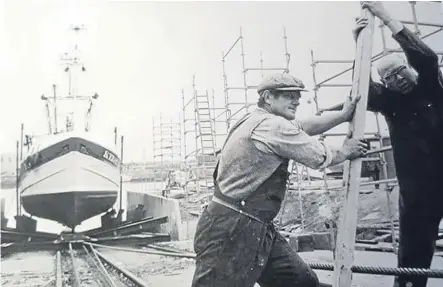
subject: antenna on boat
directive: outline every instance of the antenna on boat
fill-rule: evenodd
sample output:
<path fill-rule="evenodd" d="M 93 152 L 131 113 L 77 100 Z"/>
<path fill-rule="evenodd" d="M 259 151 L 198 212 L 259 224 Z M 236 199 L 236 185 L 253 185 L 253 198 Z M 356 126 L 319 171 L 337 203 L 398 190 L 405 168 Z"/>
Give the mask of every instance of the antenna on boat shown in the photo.
<path fill-rule="evenodd" d="M 53 88 L 53 93 L 54 109 L 54 124 L 55 134 L 59 133 L 58 132 L 57 121 L 57 111 L 56 94 L 56 86 L 54 83 Z"/>
<path fill-rule="evenodd" d="M 69 53 L 65 53 L 60 57 L 63 67 L 64 65 L 64 72 L 68 73 L 68 96 L 56 97 L 55 92 L 55 85 L 54 88 L 54 105 L 56 106 L 56 98 L 60 100 L 68 99 L 73 101 L 73 108 L 71 113 L 66 118 L 66 131 L 73 131 L 75 124 L 77 109 L 77 102 L 81 100 L 86 100 L 90 102 L 85 115 L 85 124 L 84 129 L 86 132 L 90 130 L 91 126 L 90 122 L 91 118 L 93 103 L 99 96 L 96 92 L 93 96 L 84 96 L 79 93 L 77 87 L 77 73 L 86 72 L 85 66 L 79 54 L 78 36 L 80 31 L 86 30 L 85 25 L 71 25 L 69 29 L 75 32 L 75 36 L 73 48 Z M 57 118 L 56 107 L 54 110 L 55 118 Z M 55 129 L 57 134 L 57 122 L 54 124 L 56 125 Z"/>
<path fill-rule="evenodd" d="M 49 134 L 52 134 L 52 130 L 50 114 L 49 106 L 49 102 L 47 97 L 43 95 L 41 95 L 41 100 L 44 100 L 45 101 L 45 105 L 47 112 L 48 126 Z"/>
<path fill-rule="evenodd" d="M 68 130 L 66 131 L 70 131 L 74 129 L 75 122 L 76 106 L 76 102 L 79 98 L 83 98 L 78 94 L 75 78 L 73 77 L 73 73 L 77 68 L 81 66 L 81 72 L 85 72 L 86 69 L 83 63 L 82 63 L 78 54 L 79 51 L 78 46 L 78 36 L 79 32 L 87 29 L 82 25 L 71 25 L 69 29 L 75 32 L 74 49 L 69 53 L 64 53 L 61 58 L 61 62 L 62 61 L 66 67 L 65 67 L 64 71 L 68 73 L 68 96 L 64 99 L 73 99 L 73 106 L 72 119 L 67 118 L 66 126 Z"/>
<path fill-rule="evenodd" d="M 86 116 L 85 130 L 87 133 L 90 129 L 90 125 L 91 113 L 93 105 L 93 100 L 96 100 L 99 96 L 96 92 L 91 98 L 89 102 L 89 107 L 87 111 Z"/>

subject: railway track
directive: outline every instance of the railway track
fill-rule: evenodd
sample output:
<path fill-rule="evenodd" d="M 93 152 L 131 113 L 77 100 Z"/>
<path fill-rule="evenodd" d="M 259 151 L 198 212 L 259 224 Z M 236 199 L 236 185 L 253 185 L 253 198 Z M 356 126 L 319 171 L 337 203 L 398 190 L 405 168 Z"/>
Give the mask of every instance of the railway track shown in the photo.
<path fill-rule="evenodd" d="M 95 287 L 110 286 L 114 287 L 131 286 L 148 286 L 146 275 L 158 276 L 176 272 L 189 265 L 189 260 L 193 261 L 194 254 L 177 249 L 157 246 L 149 244 L 144 248 L 127 248 L 115 246 L 110 246 L 78 240 L 70 240 L 59 246 L 58 251 L 33 251 L 12 254 L 7 260 L 6 273 L 2 274 L 2 286 L 9 287 L 75 287 L 80 286 Z M 144 254 L 142 258 L 138 254 Z M 144 274 L 142 280 L 140 274 Z M 166 256 L 171 254 L 175 256 Z"/>
<path fill-rule="evenodd" d="M 119 287 L 130 286 L 138 287 L 149 286 L 142 280 L 129 271 L 121 267 L 114 261 L 108 258 L 102 254 L 91 245 L 87 243 L 81 243 L 81 248 L 74 249 L 70 242 L 67 250 L 57 251 L 55 259 L 55 266 L 54 279 L 46 286 L 65 287 L 81 287 L 85 286 L 96 287 Z"/>

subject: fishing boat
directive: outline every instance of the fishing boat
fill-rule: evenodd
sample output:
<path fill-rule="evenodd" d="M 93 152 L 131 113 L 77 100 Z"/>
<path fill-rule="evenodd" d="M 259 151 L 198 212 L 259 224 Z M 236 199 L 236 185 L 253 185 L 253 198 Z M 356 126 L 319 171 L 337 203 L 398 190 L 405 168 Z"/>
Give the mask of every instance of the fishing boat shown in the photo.
<path fill-rule="evenodd" d="M 85 73 L 86 69 L 79 55 L 76 44 L 73 51 L 62 56 L 63 67 L 68 76 L 69 86 L 67 93 L 56 96 L 56 88 L 54 84 L 52 97 L 40 96 L 46 105 L 49 130 L 47 134 L 36 136 L 26 136 L 24 157 L 20 165 L 19 189 L 21 202 L 24 210 L 32 216 L 48 219 L 63 224 L 73 230 L 85 220 L 110 210 L 116 202 L 120 187 L 120 160 L 117 146 L 116 135 L 111 133 L 103 135 L 91 130 L 91 115 L 93 106 L 98 97 L 96 93 L 90 96 L 84 96 L 79 93 L 77 86 L 79 77 L 75 73 Z M 62 103 L 75 108 L 65 117 L 57 108 Z M 56 121 L 61 118 L 65 119 L 64 126 L 59 130 Z M 86 113 L 82 114 L 76 111 L 82 106 L 86 106 Z M 75 26 L 71 29 L 77 33 L 85 27 Z M 76 119 L 83 117 L 83 124 L 77 124 Z M 50 106 L 54 107 L 51 118 Z"/>

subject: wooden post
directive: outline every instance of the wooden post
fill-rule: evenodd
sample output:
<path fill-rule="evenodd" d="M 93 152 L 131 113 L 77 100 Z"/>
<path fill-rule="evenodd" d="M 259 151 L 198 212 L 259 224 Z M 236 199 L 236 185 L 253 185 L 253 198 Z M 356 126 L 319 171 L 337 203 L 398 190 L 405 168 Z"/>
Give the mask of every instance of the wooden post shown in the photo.
<path fill-rule="evenodd" d="M 21 123 L 21 128 L 20 143 L 20 162 L 23 158 L 23 145 L 24 129 L 24 125 L 25 124 Z"/>
<path fill-rule="evenodd" d="M 19 182 L 20 176 L 19 171 L 20 173 L 19 156 L 19 141 L 16 141 L 16 198 L 17 216 L 20 216 L 21 214 L 21 202 L 19 186 Z"/>
<path fill-rule="evenodd" d="M 121 136 L 121 150 L 120 167 L 120 197 L 119 204 L 120 210 L 123 210 L 123 201 L 122 196 L 123 198 L 123 152 L 124 136 Z"/>
<path fill-rule="evenodd" d="M 117 147 L 118 132 L 117 134 L 117 127 L 114 127 L 114 142 Z"/>
<path fill-rule="evenodd" d="M 57 85 L 53 84 L 53 93 L 54 109 L 54 123 L 55 131 L 56 135 L 58 133 L 58 129 L 57 114 L 57 107 L 56 98 L 57 100 L 56 93 L 56 86 Z"/>
<path fill-rule="evenodd" d="M 345 183 L 345 191 L 338 229 L 338 233 L 334 273 L 334 287 L 350 287 L 352 282 L 352 267 L 354 260 L 354 253 L 356 233 L 359 192 L 362 158 L 346 162 L 349 167 L 344 179 Z M 371 60 L 374 25 L 374 16 L 366 8 L 362 12 L 362 16 L 368 19 L 369 23 L 361 32 L 357 40 L 357 45 L 355 66 L 351 97 L 354 98 L 361 94 L 361 98 L 357 105 L 353 119 L 349 126 L 349 132 L 353 138 L 363 138 L 365 127 L 367 103 L 371 66 Z"/>

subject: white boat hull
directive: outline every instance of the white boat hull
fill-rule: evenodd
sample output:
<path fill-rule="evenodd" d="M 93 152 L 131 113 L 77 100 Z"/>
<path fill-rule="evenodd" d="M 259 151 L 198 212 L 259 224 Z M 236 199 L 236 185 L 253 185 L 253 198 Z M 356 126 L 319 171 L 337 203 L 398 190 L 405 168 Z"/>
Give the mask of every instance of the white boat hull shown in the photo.
<path fill-rule="evenodd" d="M 78 142 L 83 142 L 83 146 L 92 147 L 95 151 L 100 150 L 102 155 L 108 150 L 79 138 L 73 138 L 63 141 L 69 144 L 71 151 L 47 161 L 24 172 L 20 180 L 21 196 L 22 205 L 26 212 L 34 216 L 56 221 L 69 227 L 73 228 L 85 220 L 109 210 L 115 203 L 118 196 L 120 176 L 118 166 L 100 157 L 100 153 L 89 154 L 80 152 L 72 149 L 79 146 Z M 60 145 L 55 145 L 46 149 L 59 149 Z M 45 153 L 50 155 L 54 151 Z"/>

